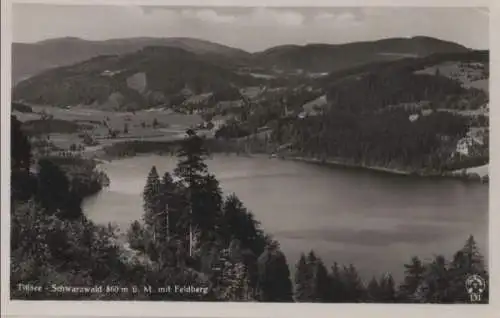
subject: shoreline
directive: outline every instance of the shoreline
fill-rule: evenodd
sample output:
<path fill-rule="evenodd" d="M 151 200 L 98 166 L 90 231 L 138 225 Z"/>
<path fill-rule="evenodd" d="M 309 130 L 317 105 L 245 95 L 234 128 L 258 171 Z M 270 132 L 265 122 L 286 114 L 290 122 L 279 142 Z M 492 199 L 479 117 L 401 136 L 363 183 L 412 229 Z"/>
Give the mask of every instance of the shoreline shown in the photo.
<path fill-rule="evenodd" d="M 489 175 L 488 173 L 481 175 L 476 172 L 469 172 L 479 167 L 470 167 L 458 170 L 443 172 L 434 172 L 412 171 L 398 169 L 392 168 L 351 163 L 340 160 L 325 159 L 311 158 L 299 156 L 294 156 L 278 155 L 275 159 L 293 161 L 328 166 L 343 168 L 364 170 L 386 174 L 399 176 L 429 178 L 452 179 L 458 179 L 464 181 L 468 181 L 485 183 L 489 183 Z M 154 151 L 147 153 L 143 152 L 125 156 L 96 156 L 94 159 L 100 164 L 109 163 L 116 160 L 131 158 L 138 156 L 159 155 L 170 155 L 166 152 L 161 152 Z M 228 152 L 240 157 L 244 157 L 248 158 L 257 157 L 270 157 L 270 153 L 261 153 L 257 152 L 251 153 L 239 154 L 235 152 Z M 208 157 L 211 157 L 219 152 L 214 152 Z M 226 152 L 220 152 L 221 153 L 228 153 Z"/>
<path fill-rule="evenodd" d="M 415 175 L 420 175 L 420 174 L 407 171 L 389 168 L 384 167 L 370 166 L 365 165 L 348 163 L 337 160 L 325 160 L 316 158 L 298 157 L 297 156 L 289 157 L 284 156 L 279 159 L 284 160 L 288 160 L 316 164 L 330 166 L 343 167 L 348 168 L 369 170 L 379 172 L 396 175 L 408 176 Z"/>
<path fill-rule="evenodd" d="M 482 176 L 477 173 L 468 171 L 469 169 L 473 169 L 477 167 L 470 167 L 463 169 L 440 173 L 427 173 L 416 171 L 408 171 L 391 168 L 349 163 L 338 160 L 326 160 L 315 158 L 311 158 L 295 156 L 283 156 L 278 159 L 322 165 L 327 166 L 340 167 L 352 169 L 359 169 L 393 175 L 412 177 L 431 178 L 440 178 L 459 179 L 465 181 L 474 181 L 484 183 L 489 183 L 489 174 L 482 175 Z"/>

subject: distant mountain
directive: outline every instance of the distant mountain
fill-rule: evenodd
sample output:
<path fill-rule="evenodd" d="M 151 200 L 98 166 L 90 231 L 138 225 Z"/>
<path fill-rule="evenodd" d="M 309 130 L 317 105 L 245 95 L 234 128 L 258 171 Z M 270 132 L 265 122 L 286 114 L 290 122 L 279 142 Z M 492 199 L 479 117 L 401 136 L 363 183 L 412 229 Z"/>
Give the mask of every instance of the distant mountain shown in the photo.
<path fill-rule="evenodd" d="M 414 57 L 422 57 L 437 53 L 456 53 L 469 51 L 469 49 L 461 45 L 454 43 L 428 37 L 419 36 L 410 38 L 393 38 L 367 42 L 358 42 L 343 44 L 310 44 L 302 46 L 294 45 L 277 46 L 253 55 L 254 62 L 263 67 L 273 68 L 283 70 L 295 70 L 300 69 L 311 72 L 328 72 L 346 69 L 374 62 L 389 61 L 403 58 Z"/>
<path fill-rule="evenodd" d="M 241 50 L 201 40 L 185 38 L 170 38 L 166 39 L 144 38 L 120 39 L 104 41 L 88 41 L 76 38 L 51 39 L 34 44 L 13 44 L 13 77 L 16 84 L 13 94 L 14 99 L 33 103 L 59 106 L 88 105 L 114 109 L 151 107 L 155 105 L 176 104 L 186 96 L 204 93 L 212 93 L 216 96 L 234 95 L 234 88 L 258 85 L 293 86 L 302 84 L 306 80 L 314 80 L 315 77 L 279 75 L 278 69 L 287 73 L 302 70 L 306 73 L 317 72 L 334 74 L 340 71 L 347 71 L 375 63 L 431 56 L 435 54 L 460 54 L 470 52 L 466 47 L 453 43 L 426 37 L 415 37 L 407 39 L 388 39 L 370 42 L 362 42 L 337 45 L 323 44 L 311 44 L 304 46 L 291 45 L 275 47 L 262 52 L 251 54 Z M 274 75 L 270 78 L 254 76 L 260 71 L 270 73 L 274 70 Z M 25 75 L 27 79 L 19 81 Z"/>
<path fill-rule="evenodd" d="M 209 56 L 192 53 L 182 48 L 163 46 L 144 48 L 136 52 L 119 55 L 103 55 L 69 66 L 60 67 L 48 70 L 18 83 L 13 90 L 13 99 L 38 104 L 45 104 L 57 106 L 65 106 L 84 105 L 101 108 L 112 109 L 137 109 L 160 105 L 177 104 L 177 101 L 189 95 L 212 92 L 222 95 L 226 92 L 234 90 L 234 87 L 252 86 L 258 80 L 250 76 L 236 74 L 230 67 L 226 67 L 215 61 Z"/>
<path fill-rule="evenodd" d="M 163 46 L 181 48 L 189 52 L 213 57 L 216 60 L 228 59 L 235 60 L 250 58 L 250 53 L 246 52 L 242 50 L 203 40 L 188 38 L 151 38 L 147 37 L 120 39 L 115 39 L 103 41 L 90 41 L 72 37 L 47 40 L 35 43 L 13 43 L 12 48 L 12 76 L 14 84 L 28 77 L 39 73 L 45 70 L 56 67 L 69 65 L 87 60 L 100 55 L 107 55 L 124 54 L 134 52 L 149 46 Z"/>
<path fill-rule="evenodd" d="M 359 42 L 343 44 L 309 44 L 304 46 L 292 45 L 277 46 L 264 51 L 252 54 L 242 50 L 203 40 L 190 38 L 155 38 L 145 37 L 121 39 L 115 39 L 103 41 L 90 41 L 72 37 L 47 40 L 35 43 L 13 43 L 12 50 L 12 76 L 14 85 L 22 80 L 48 69 L 78 63 L 100 55 L 110 55 L 131 53 L 149 46 L 164 46 L 181 48 L 189 52 L 199 54 L 211 59 L 215 62 L 227 65 L 258 67 L 269 70 L 274 69 L 293 71 L 300 69 L 311 72 L 327 72 L 345 69 L 377 61 L 388 61 L 408 57 L 420 57 L 435 53 L 465 52 L 467 48 L 458 44 L 428 37 L 394 38 L 368 42 Z"/>

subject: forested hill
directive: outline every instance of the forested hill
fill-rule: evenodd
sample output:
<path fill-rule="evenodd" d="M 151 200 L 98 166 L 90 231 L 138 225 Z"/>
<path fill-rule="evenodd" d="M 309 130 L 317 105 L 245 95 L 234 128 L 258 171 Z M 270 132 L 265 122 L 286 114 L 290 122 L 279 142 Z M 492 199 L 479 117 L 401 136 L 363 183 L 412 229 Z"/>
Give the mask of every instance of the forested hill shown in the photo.
<path fill-rule="evenodd" d="M 12 48 L 12 71 L 13 83 L 17 83 L 26 78 L 37 74 L 51 68 L 70 65 L 81 62 L 100 55 L 106 55 L 125 54 L 135 52 L 149 46 L 159 46 L 180 48 L 193 53 L 217 57 L 232 58 L 248 58 L 251 54 L 242 50 L 207 41 L 193 38 L 158 38 L 142 37 L 136 38 L 114 39 L 102 41 L 92 41 L 71 37 L 51 39 L 34 43 L 13 43 Z"/>
<path fill-rule="evenodd" d="M 149 46 L 158 46 L 174 48 L 180 48 L 187 51 L 227 65 L 242 66 L 267 72 L 295 72 L 299 70 L 310 72 L 327 72 L 351 68 L 356 66 L 378 61 L 389 61 L 409 57 L 421 57 L 436 53 L 455 52 L 465 52 L 469 50 L 458 44 L 428 37 L 419 36 L 411 38 L 392 38 L 375 41 L 338 44 L 309 44 L 304 46 L 294 45 L 286 45 L 273 47 L 261 52 L 250 53 L 243 50 L 203 40 L 191 38 L 150 38 L 146 37 L 118 39 L 99 41 L 91 41 L 73 37 L 52 39 L 34 43 L 12 43 L 12 76 L 14 84 L 52 68 L 71 65 L 102 55 L 117 55 L 133 53 Z"/>
<path fill-rule="evenodd" d="M 325 88 L 327 103 L 318 115 L 281 120 L 273 135 L 274 139 L 278 144 L 287 145 L 289 154 L 302 157 L 343 162 L 354 165 L 379 167 L 408 172 L 439 174 L 450 170 L 486 164 L 488 160 L 488 116 L 489 112 L 488 83 L 489 72 L 487 52 L 473 52 L 461 54 L 443 54 L 421 59 L 409 59 L 392 62 L 375 64 L 348 71 L 333 73 L 321 81 Z"/>
<path fill-rule="evenodd" d="M 422 57 L 437 53 L 462 53 L 470 50 L 465 47 L 455 43 L 428 37 L 419 36 L 410 38 L 393 38 L 367 42 L 358 42 L 343 44 L 310 44 L 302 46 L 294 45 L 277 46 L 256 54 L 254 56 L 258 64 L 268 67 L 273 67 L 287 70 L 294 69 L 300 69 L 312 72 L 328 72 L 351 68 L 357 66 L 379 61 L 390 61 L 408 57 Z"/>
<path fill-rule="evenodd" d="M 405 59 L 397 61 L 382 63 L 376 63 L 342 72 L 333 72 L 321 81 L 326 88 L 328 100 L 337 109 L 348 109 L 352 111 L 375 111 L 388 106 L 395 106 L 402 103 L 432 102 L 436 108 L 460 108 L 475 109 L 483 105 L 487 99 L 487 95 L 484 89 L 478 88 L 469 83 L 488 79 L 489 75 L 488 65 L 489 55 L 487 51 L 473 51 L 465 53 L 436 54 L 420 59 Z M 465 104 L 460 104 L 462 100 Z"/>
<path fill-rule="evenodd" d="M 312 44 L 304 46 L 278 46 L 265 51 L 251 54 L 240 50 L 196 39 L 155 39 L 145 38 L 114 40 L 95 42 L 72 38 L 48 40 L 37 44 L 15 44 L 13 48 L 13 77 L 15 82 L 19 70 L 35 62 L 41 73 L 16 83 L 13 93 L 14 99 L 36 104 L 46 104 L 56 106 L 67 106 L 84 105 L 109 109 L 122 110 L 178 105 L 184 101 L 184 97 L 202 94 L 212 94 L 218 97 L 212 102 L 238 100 L 240 96 L 234 89 L 255 86 L 294 88 L 309 83 L 316 78 L 332 71 L 334 77 L 341 70 L 348 73 L 361 67 L 371 66 L 375 62 L 384 62 L 432 55 L 436 53 L 463 54 L 471 51 L 461 45 L 427 37 L 415 37 L 407 39 L 387 39 L 378 41 L 351 43 L 338 45 L 322 44 Z M 63 53 L 67 57 L 55 59 Z"/>
<path fill-rule="evenodd" d="M 258 80 L 250 76 L 237 74 L 228 67 L 219 61 L 178 48 L 170 47 L 147 47 L 139 51 L 123 55 L 112 55 L 95 57 L 91 59 L 71 66 L 61 67 L 49 70 L 19 83 L 13 90 L 13 98 L 37 104 L 46 104 L 55 106 L 80 105 L 120 110 L 143 108 L 165 105 L 175 104 L 177 99 L 181 98 L 185 95 L 209 92 L 222 94 L 233 89 L 233 86 L 253 86 Z"/>

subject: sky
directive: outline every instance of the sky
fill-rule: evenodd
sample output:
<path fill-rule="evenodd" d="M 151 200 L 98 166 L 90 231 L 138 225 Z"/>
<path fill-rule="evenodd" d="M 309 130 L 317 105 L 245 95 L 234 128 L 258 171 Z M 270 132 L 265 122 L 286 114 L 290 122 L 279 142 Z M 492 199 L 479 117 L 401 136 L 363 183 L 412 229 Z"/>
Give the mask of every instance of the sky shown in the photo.
<path fill-rule="evenodd" d="M 328 43 L 332 44 L 375 40 L 390 37 L 408 37 L 420 35 L 429 36 L 455 42 L 476 49 L 489 49 L 489 25 L 488 12 L 486 8 L 376 7 L 365 7 L 345 8 L 339 7 L 321 8 L 217 7 L 101 6 L 89 5 L 85 6 L 17 3 L 13 5 L 13 42 L 35 42 L 51 38 L 66 37 L 77 37 L 90 40 L 104 40 L 114 38 L 141 37 L 193 37 L 207 40 L 253 52 L 263 50 L 273 46 L 287 44 Z"/>

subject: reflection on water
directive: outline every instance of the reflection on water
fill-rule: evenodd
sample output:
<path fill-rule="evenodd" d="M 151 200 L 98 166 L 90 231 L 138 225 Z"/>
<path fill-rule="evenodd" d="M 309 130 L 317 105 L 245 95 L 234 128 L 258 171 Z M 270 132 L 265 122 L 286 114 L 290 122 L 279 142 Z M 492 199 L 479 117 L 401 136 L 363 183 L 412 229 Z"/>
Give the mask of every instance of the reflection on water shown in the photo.
<path fill-rule="evenodd" d="M 447 256 L 460 248 L 469 234 L 473 234 L 485 255 L 487 254 L 488 206 L 488 187 L 482 184 L 467 184 L 454 180 L 432 180 L 382 174 L 362 170 L 342 169 L 259 157 L 251 158 L 220 155 L 208 161 L 209 170 L 217 176 L 225 193 L 236 193 L 261 223 L 266 232 L 273 234 L 279 242 L 293 268 L 301 253 L 314 249 L 327 265 L 336 261 L 343 264 L 353 263 L 365 277 L 390 271 L 398 278 L 403 274 L 403 263 L 415 255 L 425 258 L 441 253 Z M 155 164 L 160 174 L 175 167 L 176 158 L 155 156 L 142 156 L 106 163 L 102 167 L 111 178 L 111 187 L 85 201 L 85 212 L 94 221 L 104 223 L 113 222 L 125 230 L 130 222 L 142 218 L 142 193 L 148 171 Z"/>

